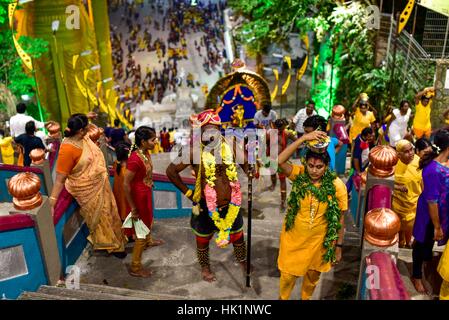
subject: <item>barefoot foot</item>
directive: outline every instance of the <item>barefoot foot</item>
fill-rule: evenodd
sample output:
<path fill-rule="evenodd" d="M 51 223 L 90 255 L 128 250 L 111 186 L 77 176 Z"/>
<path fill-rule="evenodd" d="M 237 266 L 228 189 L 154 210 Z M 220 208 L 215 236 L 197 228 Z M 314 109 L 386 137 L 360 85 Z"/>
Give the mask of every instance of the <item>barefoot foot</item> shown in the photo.
<path fill-rule="evenodd" d="M 421 279 L 417 279 L 413 278 L 411 279 L 414 286 L 417 291 L 418 292 L 422 294 L 428 294 L 428 293 Z"/>
<path fill-rule="evenodd" d="M 210 267 L 206 267 L 202 268 L 201 274 L 204 281 L 211 282 L 213 282 L 217 280 L 214 273 L 211 271 Z"/>
<path fill-rule="evenodd" d="M 239 262 L 241 268 L 244 273 L 246 274 L 247 270 L 247 262 L 245 261 L 241 262 Z M 251 263 L 250 268 L 250 274 L 252 274 L 254 270 L 254 267 Z"/>

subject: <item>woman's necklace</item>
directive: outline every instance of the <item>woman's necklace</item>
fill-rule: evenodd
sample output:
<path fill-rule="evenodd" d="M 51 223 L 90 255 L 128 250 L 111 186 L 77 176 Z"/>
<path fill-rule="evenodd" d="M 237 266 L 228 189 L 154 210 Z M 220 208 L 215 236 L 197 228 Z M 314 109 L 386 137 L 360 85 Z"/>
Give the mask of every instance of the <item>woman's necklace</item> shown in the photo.
<path fill-rule="evenodd" d="M 318 202 L 312 194 L 310 196 L 310 228 L 312 228 L 313 223 L 319 208 L 319 200 Z"/>
<path fill-rule="evenodd" d="M 141 156 L 145 162 L 150 162 L 150 161 L 146 154 L 140 149 L 138 149 L 138 152 Z"/>
<path fill-rule="evenodd" d="M 146 175 L 143 182 L 144 182 L 144 184 L 150 187 L 152 187 L 153 183 L 152 176 L 152 168 L 153 170 L 152 164 L 151 157 L 148 157 L 140 148 L 137 150 L 138 154 L 144 163 L 146 170 L 147 170 Z"/>

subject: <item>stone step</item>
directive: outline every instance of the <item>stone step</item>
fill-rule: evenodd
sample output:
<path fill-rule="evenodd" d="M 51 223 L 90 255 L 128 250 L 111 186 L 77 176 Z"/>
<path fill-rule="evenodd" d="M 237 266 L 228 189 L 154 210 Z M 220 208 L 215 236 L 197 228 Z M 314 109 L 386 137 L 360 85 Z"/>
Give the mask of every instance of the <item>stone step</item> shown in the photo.
<path fill-rule="evenodd" d="M 138 299 L 153 300 L 184 300 L 188 298 L 182 296 L 163 293 L 153 293 L 145 291 L 137 290 L 132 290 L 124 288 L 114 287 L 101 285 L 89 284 L 80 284 L 80 290 L 90 292 L 94 292 L 108 294 Z"/>
<path fill-rule="evenodd" d="M 43 293 L 49 295 L 53 295 L 59 297 L 68 298 L 72 298 L 80 300 L 146 300 L 142 298 L 133 297 L 129 297 L 121 295 L 112 294 L 99 292 L 87 291 L 81 289 L 70 289 L 57 287 L 45 286 L 41 286 L 38 291 L 38 293 Z"/>
<path fill-rule="evenodd" d="M 40 292 L 24 292 L 16 299 L 19 300 L 77 300 L 79 299 L 68 297 L 66 297 L 58 295 L 48 294 Z"/>

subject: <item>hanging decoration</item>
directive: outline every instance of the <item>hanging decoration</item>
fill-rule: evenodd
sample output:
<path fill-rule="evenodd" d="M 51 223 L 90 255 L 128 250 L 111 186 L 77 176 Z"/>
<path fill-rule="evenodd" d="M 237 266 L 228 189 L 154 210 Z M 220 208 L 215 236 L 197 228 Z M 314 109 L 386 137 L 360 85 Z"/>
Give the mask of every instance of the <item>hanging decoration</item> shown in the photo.
<path fill-rule="evenodd" d="M 289 86 L 291 79 L 291 57 L 289 56 L 284 56 L 284 60 L 287 64 L 288 66 L 288 75 L 286 80 L 282 87 L 281 94 L 282 95 L 284 95 L 286 92 Z"/>
<path fill-rule="evenodd" d="M 272 93 L 271 94 L 271 101 L 273 102 L 277 95 L 278 89 L 279 82 L 278 84 L 279 78 L 279 73 L 277 69 L 275 68 L 272 69 L 272 70 L 275 77 L 276 83 L 275 81 L 275 86 Z"/>
<path fill-rule="evenodd" d="M 22 61 L 27 68 L 31 71 L 33 70 L 32 60 L 31 58 L 24 50 L 20 45 L 14 34 L 13 26 L 14 16 L 14 15 L 18 2 L 13 2 L 15 3 L 10 3 L 8 7 L 9 20 L 9 24 L 12 32 L 12 36 L 15 47 Z"/>
<path fill-rule="evenodd" d="M 415 1 L 416 0 L 409 0 L 406 6 L 402 12 L 399 19 L 398 31 L 397 34 L 400 34 L 407 23 L 410 17 L 414 7 Z"/>
<path fill-rule="evenodd" d="M 303 62 L 302 66 L 298 69 L 296 77 L 297 82 L 298 81 L 300 81 L 305 73 L 306 70 L 308 65 L 309 46 L 309 39 L 307 35 L 302 38 L 307 50 L 307 53 Z"/>

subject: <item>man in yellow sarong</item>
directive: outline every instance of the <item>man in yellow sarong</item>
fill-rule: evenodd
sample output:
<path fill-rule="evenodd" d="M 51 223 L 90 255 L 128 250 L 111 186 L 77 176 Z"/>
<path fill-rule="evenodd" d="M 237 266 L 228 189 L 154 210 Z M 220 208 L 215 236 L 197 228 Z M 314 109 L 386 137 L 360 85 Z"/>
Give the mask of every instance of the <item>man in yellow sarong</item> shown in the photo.
<path fill-rule="evenodd" d="M 393 211 L 398 214 L 401 220 L 400 241 L 398 246 L 403 247 L 411 248 L 412 242 L 412 232 L 416 214 L 416 210 L 418 199 L 421 194 L 423 186 L 422 183 L 422 172 L 419 168 L 419 162 L 420 158 L 415 154 L 413 144 L 407 140 L 399 140 L 396 144 L 396 149 L 398 153 L 399 160 L 395 168 L 395 173 L 394 177 L 395 181 L 395 186 L 393 194 L 392 207 Z"/>

